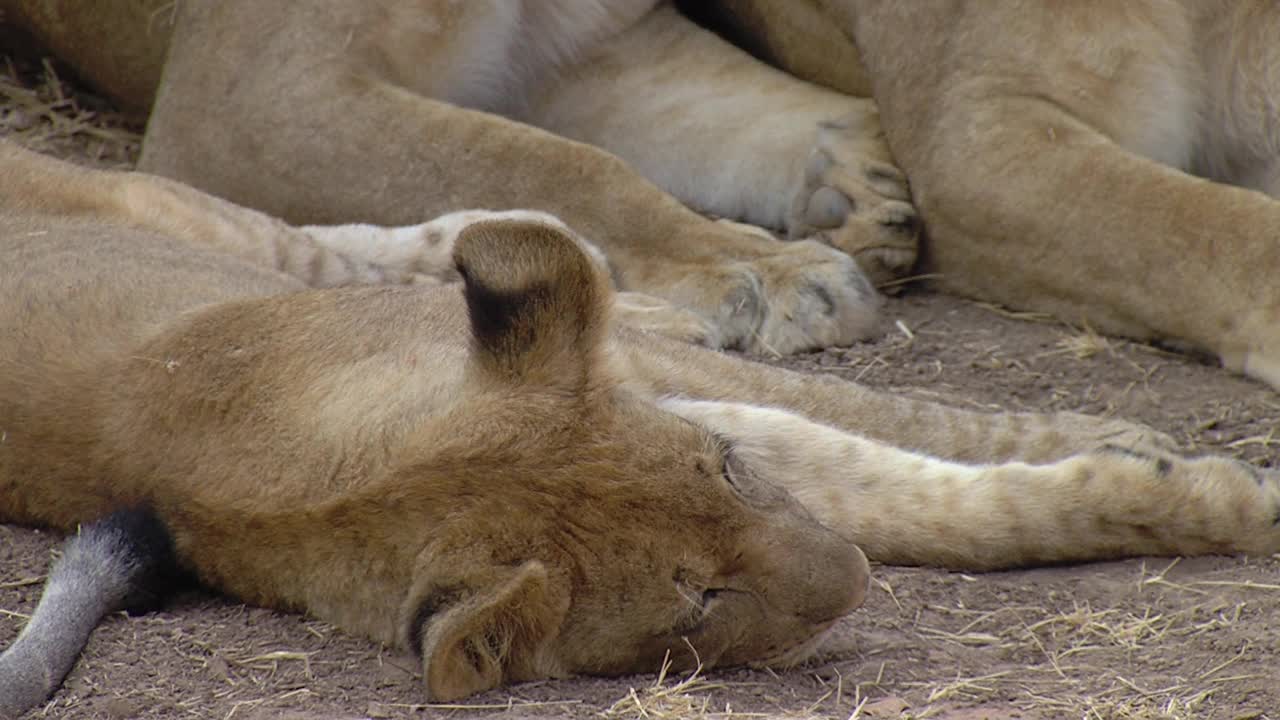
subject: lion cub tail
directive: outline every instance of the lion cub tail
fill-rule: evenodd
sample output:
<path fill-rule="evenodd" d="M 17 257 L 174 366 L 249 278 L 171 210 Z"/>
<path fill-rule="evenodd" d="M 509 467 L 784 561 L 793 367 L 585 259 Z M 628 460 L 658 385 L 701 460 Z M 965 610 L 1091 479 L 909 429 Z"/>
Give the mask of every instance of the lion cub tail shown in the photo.
<path fill-rule="evenodd" d="M 121 510 L 81 528 L 79 533 L 66 542 L 61 559 L 53 567 L 37 607 L 20 635 L 0 657 L 0 718 L 14 718 L 47 699 L 57 689 L 87 643 L 89 635 L 106 614 L 120 610 L 140 612 L 155 608 L 173 586 L 178 575 L 169 533 L 157 516 L 148 509 Z"/>

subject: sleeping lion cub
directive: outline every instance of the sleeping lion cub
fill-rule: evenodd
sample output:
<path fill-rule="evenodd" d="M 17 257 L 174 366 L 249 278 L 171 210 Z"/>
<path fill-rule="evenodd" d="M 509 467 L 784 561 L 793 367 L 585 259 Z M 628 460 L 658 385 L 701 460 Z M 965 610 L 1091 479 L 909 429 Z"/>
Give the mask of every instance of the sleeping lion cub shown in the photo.
<path fill-rule="evenodd" d="M 595 248 L 553 216 L 527 211 L 458 213 L 410 227 L 294 227 L 149 174 L 84 170 L 0 142 L 0 440 L 0 521 L 75 530 L 26 629 L 0 659 L 0 716 L 17 714 L 55 691 L 101 616 L 117 608 L 145 608 L 175 569 L 246 602 L 309 614 L 421 657 L 426 695 L 444 701 L 517 680 L 652 670 L 668 652 L 677 665 L 792 664 L 807 655 L 834 621 L 863 602 L 869 570 L 860 546 L 880 561 L 980 569 L 1153 553 L 1273 552 L 1280 548 L 1280 477 L 1230 460 L 1177 458 L 1158 434 L 1129 424 L 1074 415 L 980 414 L 873 392 L 847 382 L 755 364 L 612 322 L 644 325 L 649 315 L 619 307 Z M 653 299 L 647 311 L 662 317 L 670 308 Z"/>

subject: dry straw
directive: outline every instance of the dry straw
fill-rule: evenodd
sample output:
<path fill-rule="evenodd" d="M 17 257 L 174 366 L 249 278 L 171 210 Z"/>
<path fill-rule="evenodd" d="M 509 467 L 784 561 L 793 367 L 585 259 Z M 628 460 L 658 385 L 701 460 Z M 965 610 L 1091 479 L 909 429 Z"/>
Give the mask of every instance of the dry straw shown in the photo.
<path fill-rule="evenodd" d="M 104 101 L 66 82 L 53 63 L 46 59 L 35 69 L 20 68 L 11 58 L 0 56 L 0 135 L 35 150 L 104 166 L 131 166 L 135 161 L 140 145 L 140 127 L 124 115 L 110 110 Z"/>

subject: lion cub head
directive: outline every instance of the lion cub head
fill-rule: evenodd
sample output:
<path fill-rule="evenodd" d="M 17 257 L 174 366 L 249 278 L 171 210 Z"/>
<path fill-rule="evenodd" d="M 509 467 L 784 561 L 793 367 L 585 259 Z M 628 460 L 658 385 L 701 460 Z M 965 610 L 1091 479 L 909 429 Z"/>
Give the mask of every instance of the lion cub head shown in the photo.
<path fill-rule="evenodd" d="M 562 228 L 530 222 L 492 221 L 470 226 L 458 240 L 454 258 L 464 281 L 472 344 L 465 391 L 429 435 L 440 439 L 402 470 L 405 484 L 429 488 L 432 501 L 445 508 L 413 570 L 412 586 L 401 608 L 402 640 L 423 658 L 428 694 L 439 701 L 456 698 L 510 682 L 585 673 L 613 674 L 656 670 L 666 655 L 678 666 L 789 662 L 840 616 L 861 604 L 869 575 L 860 550 L 820 525 L 790 496 L 759 478 L 717 436 L 628 392 L 610 364 L 609 312 L 613 294 L 606 274 Z"/>

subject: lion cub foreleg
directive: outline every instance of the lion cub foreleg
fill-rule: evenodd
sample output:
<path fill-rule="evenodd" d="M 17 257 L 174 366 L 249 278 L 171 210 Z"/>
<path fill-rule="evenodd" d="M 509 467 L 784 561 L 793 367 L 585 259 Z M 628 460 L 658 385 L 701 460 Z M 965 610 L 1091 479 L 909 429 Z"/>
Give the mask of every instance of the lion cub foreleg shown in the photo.
<path fill-rule="evenodd" d="M 538 223 L 551 226 L 566 234 L 601 268 L 608 269 L 607 257 L 597 246 L 575 232 L 554 215 L 534 210 L 509 210 L 505 211 L 465 210 L 442 215 L 428 222 L 409 226 L 387 227 L 364 224 L 305 226 L 301 229 L 318 243 L 342 255 L 368 262 L 392 272 L 409 274 L 436 281 L 460 281 L 453 260 L 453 252 L 458 238 L 464 229 L 478 222 L 501 220 Z M 621 323 L 634 328 L 658 333 L 681 341 L 718 347 L 722 341 L 715 326 L 699 315 L 655 296 L 634 292 L 618 292 L 613 295 L 614 317 Z"/>
<path fill-rule="evenodd" d="M 403 270 L 376 265 L 364 258 L 354 242 L 336 243 L 342 235 L 364 238 L 372 234 L 365 226 L 340 226 L 328 229 L 295 227 L 263 213 L 228 202 L 181 183 L 142 172 L 99 171 L 78 166 L 36 153 L 10 142 L 0 140 L 0 213 L 32 214 L 137 229 L 227 253 L 299 279 L 312 288 L 359 284 L 396 284 L 428 281 L 414 268 Z M 377 228 L 381 234 L 395 234 L 391 229 Z M 426 254 L 420 242 L 418 256 Z"/>
<path fill-rule="evenodd" d="M 1224 458 L 1185 459 L 1157 451 L 1141 452 L 1111 445 L 1041 465 L 1017 462 L 983 465 L 948 462 L 827 427 L 786 411 L 742 404 L 666 399 L 663 407 L 727 436 L 746 465 L 792 492 L 818 519 L 858 544 L 870 558 L 886 563 L 936 565 L 961 569 L 985 569 L 1141 555 L 1174 555 L 1231 552 L 1271 553 L 1280 548 L 1280 475 Z"/>

